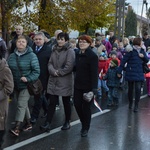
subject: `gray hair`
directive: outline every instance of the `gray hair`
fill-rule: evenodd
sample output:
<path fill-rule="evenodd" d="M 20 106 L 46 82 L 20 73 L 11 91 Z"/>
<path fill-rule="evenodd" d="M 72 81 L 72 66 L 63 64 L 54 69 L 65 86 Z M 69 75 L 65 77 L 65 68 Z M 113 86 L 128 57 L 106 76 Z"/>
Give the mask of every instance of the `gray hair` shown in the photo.
<path fill-rule="evenodd" d="M 43 37 L 44 39 L 45 37 L 45 36 L 43 32 L 39 32 L 35 33 L 35 36 L 38 36 L 39 35 Z"/>
<path fill-rule="evenodd" d="M 54 34 L 55 38 L 57 38 L 57 35 L 63 31 L 61 30 L 56 30 Z"/>

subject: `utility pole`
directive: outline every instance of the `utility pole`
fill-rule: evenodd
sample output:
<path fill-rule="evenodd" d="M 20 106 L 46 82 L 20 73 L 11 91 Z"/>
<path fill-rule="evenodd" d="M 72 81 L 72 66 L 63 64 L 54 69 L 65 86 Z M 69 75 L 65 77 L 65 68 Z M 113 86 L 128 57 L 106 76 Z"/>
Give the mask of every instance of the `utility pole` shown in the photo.
<path fill-rule="evenodd" d="M 149 18 L 147 14 L 147 21 L 148 33 L 149 35 L 149 26 L 150 28 L 149 23 Z M 146 2 L 146 13 L 148 13 L 148 2 Z"/>
<path fill-rule="evenodd" d="M 115 32 L 114 33 L 116 37 L 121 38 L 122 37 L 123 39 L 124 35 L 124 18 L 125 12 L 124 14 L 125 8 L 125 1 L 127 0 L 116 0 L 116 7 L 115 22 Z"/>
<path fill-rule="evenodd" d="M 143 36 L 142 35 L 142 19 L 143 13 L 144 3 L 146 6 L 146 13 L 147 11 L 147 7 L 148 3 L 147 0 L 143 0 L 142 8 L 141 13 L 141 18 L 140 22 L 139 35 Z M 149 28 L 149 20 L 147 18 L 148 22 L 148 28 Z M 149 29 L 148 29 L 148 30 L 149 30 Z"/>

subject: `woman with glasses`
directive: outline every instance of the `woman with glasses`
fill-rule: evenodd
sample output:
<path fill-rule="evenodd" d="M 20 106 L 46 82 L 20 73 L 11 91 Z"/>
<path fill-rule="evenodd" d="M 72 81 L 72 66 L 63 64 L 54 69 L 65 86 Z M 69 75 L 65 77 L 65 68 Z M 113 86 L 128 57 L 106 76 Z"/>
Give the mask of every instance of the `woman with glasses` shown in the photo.
<path fill-rule="evenodd" d="M 87 136 L 89 128 L 90 128 L 91 116 L 91 105 L 93 101 L 93 99 L 89 102 L 85 101 L 83 98 L 83 94 L 92 91 L 94 95 L 95 94 L 97 93 L 98 77 L 98 59 L 97 55 L 93 52 L 91 48 L 92 40 L 89 36 L 85 35 L 83 35 L 78 38 L 79 46 L 80 51 L 76 54 L 76 63 L 75 70 L 76 76 L 75 74 L 74 93 L 74 104 L 78 115 L 80 119 L 82 125 L 81 132 L 81 136 L 83 137 Z"/>

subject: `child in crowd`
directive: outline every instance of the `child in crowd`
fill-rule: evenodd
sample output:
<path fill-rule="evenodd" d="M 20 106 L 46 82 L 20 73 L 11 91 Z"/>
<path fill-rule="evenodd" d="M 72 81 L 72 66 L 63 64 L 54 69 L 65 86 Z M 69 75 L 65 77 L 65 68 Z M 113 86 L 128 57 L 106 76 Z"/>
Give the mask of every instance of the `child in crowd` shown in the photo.
<path fill-rule="evenodd" d="M 103 75 L 107 73 L 105 72 L 109 69 L 107 67 L 106 69 L 107 55 L 103 52 L 102 52 L 99 57 L 98 69 L 99 73 L 98 84 L 98 93 L 97 98 L 99 101 L 102 97 L 102 87 L 106 93 L 107 96 L 107 94 L 109 90 L 109 89 L 106 84 L 106 81 L 102 79 Z"/>
<path fill-rule="evenodd" d="M 110 66 L 105 76 L 102 77 L 104 78 L 102 79 L 107 80 L 107 85 L 109 89 L 108 94 L 108 99 L 107 106 L 110 106 L 108 107 L 115 105 L 113 106 L 118 106 L 119 95 L 117 94 L 120 92 L 118 92 L 120 84 L 120 81 L 121 75 L 117 75 L 118 65 L 118 61 L 116 59 L 112 59 L 110 62 Z"/>
<path fill-rule="evenodd" d="M 114 59 L 116 59 L 118 61 L 118 65 L 120 65 L 120 61 L 117 56 L 117 52 L 114 50 L 113 49 L 109 55 L 110 58 L 108 58 L 106 64 L 106 68 L 109 68 L 111 60 Z"/>
<path fill-rule="evenodd" d="M 116 51 L 117 53 L 117 58 L 121 61 L 123 57 L 121 52 L 118 48 L 119 43 L 118 46 L 115 42 L 113 45 L 113 51 Z"/>
<path fill-rule="evenodd" d="M 122 56 L 124 56 L 126 52 L 124 47 L 123 42 L 120 42 L 118 46 L 118 50 L 122 53 Z"/>
<path fill-rule="evenodd" d="M 102 43 L 106 48 L 107 54 L 109 55 L 112 49 L 112 46 L 110 42 L 108 42 L 110 41 L 106 39 L 104 34 L 103 36 L 102 34 Z"/>

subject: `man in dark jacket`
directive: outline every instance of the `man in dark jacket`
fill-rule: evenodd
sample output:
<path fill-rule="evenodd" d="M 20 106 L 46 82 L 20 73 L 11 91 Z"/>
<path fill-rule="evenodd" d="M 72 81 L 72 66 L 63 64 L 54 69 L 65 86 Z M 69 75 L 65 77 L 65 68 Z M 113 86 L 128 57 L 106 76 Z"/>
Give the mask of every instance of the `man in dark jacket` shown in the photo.
<path fill-rule="evenodd" d="M 150 46 L 150 38 L 148 37 L 148 33 L 146 31 L 143 36 L 143 41 L 146 48 L 146 52 L 147 51 L 149 46 Z"/>
<path fill-rule="evenodd" d="M 16 36 L 12 39 L 11 44 L 11 48 L 9 53 L 13 53 L 16 47 L 16 41 L 20 35 L 23 35 L 23 27 L 21 25 L 17 25 L 15 29 L 16 29 Z M 27 42 L 27 45 L 31 47 L 32 47 L 33 43 L 31 39 L 27 36 L 26 36 L 28 44 Z"/>
<path fill-rule="evenodd" d="M 113 45 L 114 41 L 115 43 L 116 37 L 114 36 L 114 32 L 112 31 L 109 32 L 110 38 L 109 36 L 109 41 L 113 47 Z"/>
<path fill-rule="evenodd" d="M 41 80 L 43 87 L 43 91 L 41 95 L 39 97 L 39 95 L 34 97 L 35 101 L 35 103 L 32 111 L 31 118 L 31 123 L 35 123 L 39 115 L 41 107 L 43 106 L 44 112 L 44 116 L 46 116 L 47 112 L 47 106 L 48 106 L 46 97 L 45 96 L 47 88 L 48 77 L 49 77 L 48 67 L 47 67 L 49 59 L 51 54 L 51 50 L 44 42 L 44 40 L 45 36 L 43 32 L 38 32 L 37 34 L 36 32 L 34 39 L 34 43 L 32 47 L 33 51 L 37 56 L 39 61 L 40 69 L 41 70 L 39 78 Z"/>

